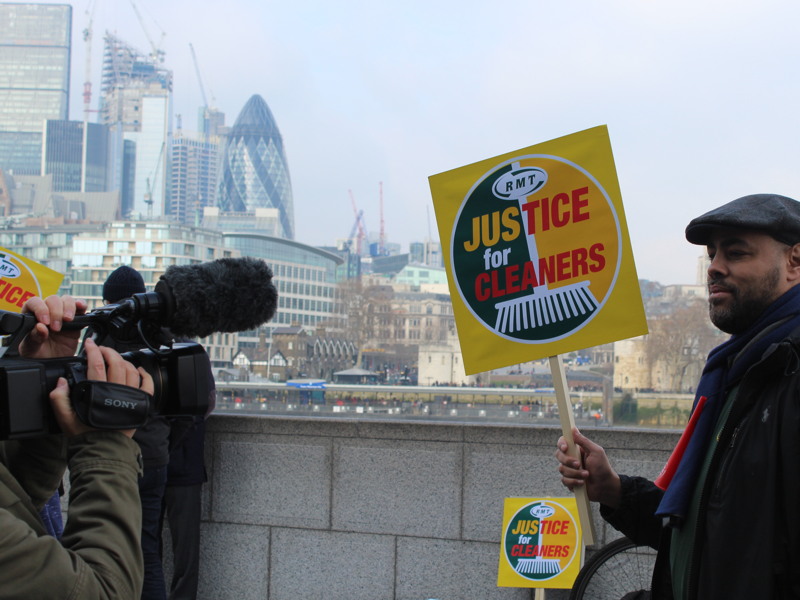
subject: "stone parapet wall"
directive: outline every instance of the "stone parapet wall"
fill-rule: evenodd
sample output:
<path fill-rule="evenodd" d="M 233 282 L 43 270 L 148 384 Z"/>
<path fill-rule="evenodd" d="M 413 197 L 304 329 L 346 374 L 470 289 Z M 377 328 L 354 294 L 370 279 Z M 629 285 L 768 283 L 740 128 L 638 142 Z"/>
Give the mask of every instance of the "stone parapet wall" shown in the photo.
<path fill-rule="evenodd" d="M 565 496 L 553 456 L 560 429 L 546 426 L 495 426 L 418 421 L 384 421 L 305 417 L 214 415 L 208 421 L 206 451 L 209 480 L 204 492 L 200 597 L 204 600 L 235 598 L 239 600 L 328 600 L 529 599 L 534 595 L 529 589 L 498 588 L 496 584 L 504 498 L 509 497 Z M 677 440 L 678 432 L 599 428 L 583 431 L 605 448 L 620 472 L 656 476 Z M 601 521 L 594 507 L 596 535 L 600 544 L 616 536 Z M 562 591 L 547 591 L 548 600 L 567 597 Z"/>

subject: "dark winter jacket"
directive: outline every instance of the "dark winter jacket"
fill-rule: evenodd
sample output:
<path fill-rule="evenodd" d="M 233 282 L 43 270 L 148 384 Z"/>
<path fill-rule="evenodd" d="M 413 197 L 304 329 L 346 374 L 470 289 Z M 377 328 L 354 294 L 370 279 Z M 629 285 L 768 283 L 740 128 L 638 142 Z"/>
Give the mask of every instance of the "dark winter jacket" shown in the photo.
<path fill-rule="evenodd" d="M 730 397 L 731 413 L 720 435 L 702 491 L 698 524 L 694 539 L 689 595 L 692 600 L 729 600 L 757 598 L 767 600 L 800 599 L 800 426 L 800 330 L 796 330 L 783 342 L 772 345 L 738 382 L 731 382 L 731 389 L 738 388 Z M 669 529 L 663 529 L 654 514 L 662 493 L 650 482 L 640 478 L 623 477 L 623 503 L 617 510 L 601 507 L 602 515 L 615 527 L 636 541 L 657 547 L 659 556 L 653 583 L 653 599 L 673 599 L 669 569 Z"/>

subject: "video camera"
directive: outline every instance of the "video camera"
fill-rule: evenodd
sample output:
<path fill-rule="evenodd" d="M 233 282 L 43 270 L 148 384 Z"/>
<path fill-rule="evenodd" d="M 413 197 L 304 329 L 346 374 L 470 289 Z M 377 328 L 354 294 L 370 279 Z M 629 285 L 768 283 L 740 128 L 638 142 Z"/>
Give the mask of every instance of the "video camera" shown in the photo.
<path fill-rule="evenodd" d="M 82 355 L 39 360 L 22 358 L 19 353 L 19 344 L 37 323 L 34 315 L 0 311 L 0 335 L 8 336 L 0 362 L 0 440 L 36 437 L 60 432 L 49 403 L 49 393 L 55 386 L 59 377 L 66 378 L 70 386 L 70 398 L 77 415 L 85 424 L 98 429 L 132 429 L 142 426 L 151 415 L 176 416 L 205 415 L 209 409 L 213 387 L 208 356 L 201 345 L 189 342 L 179 344 L 162 325 L 173 310 L 163 294 L 150 292 L 134 295 L 116 304 L 106 305 L 64 324 L 64 330 L 78 330 L 89 326 L 99 345 L 110 338 L 110 346 L 142 347 L 139 351 L 123 352 L 122 356 L 137 366 L 143 367 L 154 379 L 155 389 L 152 397 L 141 390 L 111 383 L 86 380 L 86 359 Z"/>

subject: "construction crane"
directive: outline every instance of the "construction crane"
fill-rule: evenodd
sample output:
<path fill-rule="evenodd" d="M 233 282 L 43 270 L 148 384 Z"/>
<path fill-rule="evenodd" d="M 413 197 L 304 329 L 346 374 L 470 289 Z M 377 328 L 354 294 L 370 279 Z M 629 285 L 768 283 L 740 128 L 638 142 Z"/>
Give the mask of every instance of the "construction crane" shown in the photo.
<path fill-rule="evenodd" d="M 203 137 L 204 141 L 208 140 L 210 125 L 210 118 L 211 110 L 215 108 L 213 105 L 215 102 L 212 93 L 212 105 L 209 105 L 198 62 L 194 48 L 191 42 L 189 45 L 194 65 L 203 102 Z"/>
<path fill-rule="evenodd" d="M 153 218 L 153 206 L 154 202 L 153 197 L 153 189 L 155 189 L 159 173 L 162 168 L 162 158 L 165 146 L 165 142 L 162 142 L 161 148 L 158 156 L 156 165 L 152 172 L 153 177 L 152 186 L 151 185 L 151 177 L 146 177 L 146 187 L 143 200 L 147 206 L 147 218 Z M 163 202 L 163 193 L 161 196 Z"/>
<path fill-rule="evenodd" d="M 82 34 L 85 45 L 85 78 L 83 95 L 84 107 L 84 122 L 88 122 L 89 118 L 92 93 L 91 72 L 91 59 L 93 27 L 93 17 L 96 4 L 91 2 L 91 9 L 87 8 L 86 13 L 88 20 L 87 27 L 83 30 Z"/>
<path fill-rule="evenodd" d="M 352 190 L 348 190 L 353 210 L 355 217 L 355 221 L 349 239 L 353 239 L 353 238 L 357 231 L 356 244 L 356 253 L 360 256 L 362 253 L 362 247 L 366 234 L 363 222 L 363 210 L 359 211 L 357 208 L 354 196 Z"/>
<path fill-rule="evenodd" d="M 348 237 L 348 243 L 352 249 L 352 242 L 355 238 L 357 230 L 360 226 L 362 221 L 363 215 L 363 211 L 359 211 L 354 222 Z M 356 253 L 360 255 L 360 237 L 357 241 Z"/>
<path fill-rule="evenodd" d="M 155 44 L 148 31 L 143 18 L 133 0 L 129 1 L 137 17 L 151 47 L 151 57 L 154 62 L 163 63 L 165 59 L 165 52 L 161 47 L 163 43 L 166 33 L 161 29 L 161 37 L 158 45 Z M 160 28 L 156 22 L 156 26 Z"/>
<path fill-rule="evenodd" d="M 192 43 L 189 43 L 191 54 L 194 65 L 197 78 L 203 102 L 203 107 L 206 113 L 209 107 L 198 63 L 195 51 Z"/>

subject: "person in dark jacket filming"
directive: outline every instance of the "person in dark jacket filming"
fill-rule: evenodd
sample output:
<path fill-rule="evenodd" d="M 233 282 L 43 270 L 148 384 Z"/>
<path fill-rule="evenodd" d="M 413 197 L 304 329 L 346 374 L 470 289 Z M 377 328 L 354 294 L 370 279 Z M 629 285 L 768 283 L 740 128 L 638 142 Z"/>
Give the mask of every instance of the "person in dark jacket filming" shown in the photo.
<path fill-rule="evenodd" d="M 162 520 L 161 515 L 166 488 L 169 451 L 170 424 L 167 418 L 161 415 L 153 415 L 136 432 L 133 438 L 140 448 L 143 466 L 139 481 L 139 490 L 142 518 L 142 530 L 141 539 L 145 570 L 141 600 L 168 600 L 162 562 L 161 535 Z M 110 273 L 103 286 L 103 299 L 106 304 L 114 304 L 130 297 L 147 291 L 142 275 L 137 270 L 123 264 Z M 118 342 L 109 336 L 101 341 L 102 345 L 111 347 L 120 352 L 136 351 L 142 349 L 144 342 L 140 340 L 129 342 Z"/>
<path fill-rule="evenodd" d="M 70 387 L 62 376 L 49 395 L 54 415 L 64 435 L 56 434 L 21 440 L 9 440 L 0 443 L 0 565 L 0 596 L 5 599 L 35 599 L 78 598 L 85 600 L 135 600 L 141 593 L 143 566 L 140 542 L 141 520 L 138 496 L 139 447 L 132 440 L 133 430 L 99 431 L 88 427 L 78 419 L 70 403 Z M 37 323 L 19 346 L 20 354 L 26 358 L 43 359 L 75 355 L 80 331 L 64 331 L 61 326 L 86 310 L 86 304 L 67 296 L 35 297 L 26 302 L 22 311 L 35 314 Z M 153 381 L 146 371 L 136 368 L 111 349 L 98 347 L 92 340 L 86 343 L 86 379 L 125 385 L 153 394 Z M 60 541 L 47 533 L 38 511 L 58 486 L 68 465 L 70 474 L 70 500 L 66 525 Z"/>
<path fill-rule="evenodd" d="M 655 481 L 616 473 L 603 449 L 576 430 L 572 431 L 581 459 L 570 457 L 564 437 L 559 440 L 556 451 L 562 482 L 569 489 L 585 485 L 589 499 L 600 502 L 603 519 L 635 541 L 658 549 L 651 594 L 653 599 L 697 600 L 774 599 L 800 598 L 800 473 L 797 467 L 800 447 L 800 202 L 775 194 L 759 194 L 742 197 L 691 220 L 685 231 L 688 242 L 706 246 L 710 262 L 707 273 L 709 313 L 712 324 L 732 337 L 710 352 L 701 377 L 690 421 L 664 469 Z"/>

